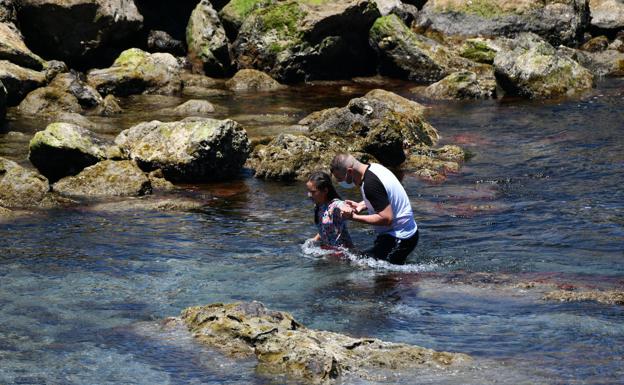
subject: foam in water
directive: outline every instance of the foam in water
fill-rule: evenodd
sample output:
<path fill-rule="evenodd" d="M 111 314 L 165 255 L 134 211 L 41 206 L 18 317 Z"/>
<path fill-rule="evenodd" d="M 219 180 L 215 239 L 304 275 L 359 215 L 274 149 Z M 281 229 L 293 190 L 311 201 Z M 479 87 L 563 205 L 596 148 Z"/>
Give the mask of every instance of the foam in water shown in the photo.
<path fill-rule="evenodd" d="M 418 272 L 429 272 L 437 270 L 440 266 L 434 263 L 413 264 L 397 265 L 389 263 L 385 261 L 367 257 L 358 252 L 341 247 L 331 248 L 321 247 L 319 243 L 311 239 L 307 239 L 301 246 L 304 257 L 315 258 L 324 258 L 335 257 L 346 260 L 357 266 L 379 270 L 401 272 L 411 273 Z"/>

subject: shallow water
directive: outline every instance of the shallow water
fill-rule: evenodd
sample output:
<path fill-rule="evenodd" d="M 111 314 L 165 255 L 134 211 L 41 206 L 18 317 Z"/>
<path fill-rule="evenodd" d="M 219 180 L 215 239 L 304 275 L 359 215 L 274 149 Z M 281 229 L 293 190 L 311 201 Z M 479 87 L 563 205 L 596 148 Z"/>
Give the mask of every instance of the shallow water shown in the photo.
<path fill-rule="evenodd" d="M 312 253 L 302 243 L 313 234 L 312 215 L 303 184 L 263 182 L 244 173 L 238 181 L 185 187 L 185 195 L 203 201 L 203 209 L 193 212 L 123 211 L 87 204 L 72 209 L 51 211 L 0 225 L 0 384 L 272 384 L 295 383 L 294 379 L 269 377 L 256 371 L 254 361 L 233 361 L 192 341 L 184 332 L 162 329 L 160 319 L 179 314 L 186 306 L 257 299 L 271 308 L 288 311 L 309 327 L 471 354 L 475 362 L 455 370 L 385 373 L 374 379 L 343 378 L 344 384 L 618 384 L 624 376 L 624 308 L 592 303 L 557 303 L 541 301 L 539 293 L 504 286 L 452 283 L 453 275 L 489 272 L 525 279 L 539 278 L 588 287 L 617 288 L 624 286 L 624 161 L 624 82 L 609 80 L 581 99 L 543 102 L 501 101 L 429 103 L 429 120 L 441 131 L 443 143 L 458 143 L 474 155 L 455 176 L 435 185 L 406 175 L 403 180 L 412 202 L 421 231 L 420 244 L 405 267 L 395 268 L 369 261 L 352 261 Z M 273 135 L 316 109 L 343 105 L 351 98 L 363 94 L 371 85 L 353 84 L 322 85 L 273 94 L 235 95 L 228 94 L 208 99 L 217 106 L 216 117 L 241 116 L 251 136 Z M 158 118 L 158 109 L 178 105 L 184 98 L 134 98 L 123 100 L 129 112 L 98 127 L 111 136 L 141 120 Z M 28 138 L 43 124 L 22 119 L 9 122 L 0 136 L 0 155 L 24 162 Z M 364 246 L 371 242 L 371 232 L 363 226 L 350 226 L 355 243 Z M 388 88 L 409 96 L 407 84 L 391 83 Z M 356 196 L 356 191 L 342 191 L 348 197 Z"/>

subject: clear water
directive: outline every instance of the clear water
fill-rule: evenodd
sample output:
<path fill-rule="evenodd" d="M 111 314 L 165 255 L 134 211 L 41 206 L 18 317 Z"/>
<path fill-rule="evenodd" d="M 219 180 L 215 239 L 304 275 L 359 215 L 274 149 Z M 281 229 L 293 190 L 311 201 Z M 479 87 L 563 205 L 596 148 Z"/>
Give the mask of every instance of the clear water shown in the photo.
<path fill-rule="evenodd" d="M 71 209 L 46 212 L 0 224 L 0 384 L 273 384 L 296 383 L 293 379 L 268 377 L 256 371 L 254 360 L 234 361 L 194 342 L 184 332 L 161 328 L 160 319 L 179 314 L 186 306 L 256 299 L 275 309 L 288 311 L 309 327 L 420 345 L 433 349 L 464 352 L 476 358 L 470 365 L 454 370 L 387 373 L 376 379 L 343 378 L 344 384 L 619 384 L 624 376 L 624 308 L 593 303 L 558 303 L 541 301 L 539 293 L 502 286 L 454 284 L 453 276 L 475 277 L 484 272 L 524 279 L 544 278 L 579 286 L 623 289 L 624 280 L 624 81 L 608 81 L 580 99 L 543 102 L 511 101 L 428 103 L 430 121 L 441 131 L 444 143 L 459 143 L 475 156 L 444 183 L 432 184 L 407 175 L 403 179 L 421 229 L 420 244 L 405 266 L 399 269 L 367 261 L 354 262 L 312 252 L 303 242 L 314 234 L 311 207 L 302 184 L 265 182 L 244 174 L 238 181 L 186 187 L 180 195 L 204 202 L 203 209 L 193 212 L 161 212 L 88 204 Z M 349 98 L 363 94 L 370 85 L 342 84 L 298 88 L 283 93 L 209 97 L 217 107 L 216 117 L 239 116 L 253 137 L 276 133 L 310 112 L 324 107 L 344 105 Z M 112 135 L 140 120 L 159 118 L 158 109 L 179 104 L 179 98 L 131 98 L 123 101 L 129 112 L 118 118 L 97 121 L 100 132 Z M 0 154 L 25 163 L 27 139 L 45 123 L 14 117 L 0 133 Z M 353 240 L 364 247 L 372 241 L 369 229 L 352 225 Z M 408 96 L 408 85 L 389 83 L 387 87 Z"/>

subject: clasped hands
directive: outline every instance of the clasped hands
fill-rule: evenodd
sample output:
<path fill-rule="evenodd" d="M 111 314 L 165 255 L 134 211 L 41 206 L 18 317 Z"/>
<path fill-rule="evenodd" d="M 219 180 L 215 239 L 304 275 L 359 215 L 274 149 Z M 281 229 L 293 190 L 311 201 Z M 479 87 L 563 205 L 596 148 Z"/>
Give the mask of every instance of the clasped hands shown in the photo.
<path fill-rule="evenodd" d="M 358 214 L 364 210 L 366 206 L 364 202 L 357 202 L 349 200 L 345 200 L 345 204 L 340 207 L 341 215 L 342 219 L 353 219 L 353 214 Z"/>

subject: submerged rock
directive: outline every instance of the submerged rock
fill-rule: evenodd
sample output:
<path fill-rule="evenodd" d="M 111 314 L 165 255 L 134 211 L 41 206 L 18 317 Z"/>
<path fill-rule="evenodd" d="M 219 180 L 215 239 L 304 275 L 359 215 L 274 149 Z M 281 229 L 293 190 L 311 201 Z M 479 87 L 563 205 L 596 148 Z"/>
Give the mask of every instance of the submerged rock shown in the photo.
<path fill-rule="evenodd" d="M 479 36 L 501 36 L 512 37 L 521 32 L 532 32 L 542 37 L 554 45 L 564 44 L 573 45 L 580 40 L 588 24 L 589 17 L 585 0 L 529 0 L 518 2 L 512 2 L 505 0 L 476 0 L 472 1 L 456 0 L 429 0 L 418 15 L 416 23 L 419 27 L 436 31 L 448 35 L 456 35 L 472 37 Z"/>
<path fill-rule="evenodd" d="M 509 94 L 535 98 L 549 98 L 584 91 L 593 88 L 593 75 L 588 70 L 572 59 L 556 50 L 553 46 L 534 34 L 528 33 L 520 35 L 514 42 L 512 50 L 498 52 L 494 61 L 495 73 L 499 84 Z"/>
<path fill-rule="evenodd" d="M 624 305 L 624 292 L 612 290 L 610 291 L 574 291 L 561 290 L 552 292 L 546 294 L 542 299 L 546 300 L 568 302 L 589 301 L 593 301 L 606 304 L 615 305 Z"/>
<path fill-rule="evenodd" d="M 181 78 L 182 67 L 175 57 L 167 53 L 148 53 L 136 48 L 132 48 L 125 51 L 117 58 L 111 67 L 104 69 L 97 69 L 87 72 L 87 82 L 103 95 L 113 94 L 119 96 L 144 93 L 169 94 L 180 92 L 183 85 Z"/>
<path fill-rule="evenodd" d="M 193 118 L 175 122 L 164 123 L 157 121 L 141 123 L 120 133 L 115 142 L 133 159 L 145 170 L 161 169 L 166 178 L 173 181 L 181 181 L 194 182 L 232 178 L 237 176 L 249 153 L 249 141 L 245 130 L 237 122 L 228 119 L 224 120 Z"/>
<path fill-rule="evenodd" d="M 188 48 L 188 56 L 193 66 L 194 72 L 204 73 L 209 76 L 224 76 L 229 74 L 232 68 L 232 61 L 229 42 L 223 27 L 217 13 L 212 6 L 210 1 L 206 0 L 201 0 L 192 13 L 187 27 L 186 36 L 186 40 Z"/>
<path fill-rule="evenodd" d="M 286 88 L 267 74 L 253 69 L 244 69 L 239 71 L 229 80 L 225 84 L 228 88 L 234 91 L 268 91 Z"/>
<path fill-rule="evenodd" d="M 75 175 L 85 168 L 110 157 L 120 156 L 119 150 L 110 143 L 105 141 L 86 129 L 71 123 L 54 123 L 47 126 L 45 130 L 37 132 L 31 140 L 29 146 L 30 151 L 29 158 L 32 164 L 53 183 L 66 176 Z"/>
<path fill-rule="evenodd" d="M 194 100 L 189 100 L 178 106 L 174 108 L 166 108 L 161 110 L 163 114 L 167 115 L 190 116 L 202 116 L 207 115 L 213 113 L 215 109 L 214 105 L 206 100 L 196 100 L 192 99 Z"/>
<path fill-rule="evenodd" d="M 424 367 L 434 367 L 441 368 L 460 365 L 471 360 L 466 354 L 442 352 L 406 344 L 386 342 L 377 339 L 355 338 L 332 332 L 309 329 L 298 322 L 288 313 L 266 309 L 260 302 L 217 304 L 185 309 L 180 317 L 197 339 L 203 343 L 221 350 L 227 354 L 240 357 L 256 355 L 261 369 L 270 373 L 286 374 L 311 383 L 328 383 L 344 375 L 367 376 L 368 373 L 385 369 L 393 370 Z"/>
<path fill-rule="evenodd" d="M 58 181 L 52 186 L 53 190 L 61 194 L 76 197 L 101 197 L 124 196 L 140 196 L 151 193 L 152 189 L 150 180 L 140 168 L 132 161 L 119 161 L 105 160 L 84 169 L 78 175 L 66 177 Z"/>
<path fill-rule="evenodd" d="M 0 157 L 0 206 L 7 208 L 29 208 L 40 207 L 44 201 L 49 190 L 48 180 L 41 175 L 33 171 L 27 169 L 10 160 Z"/>

